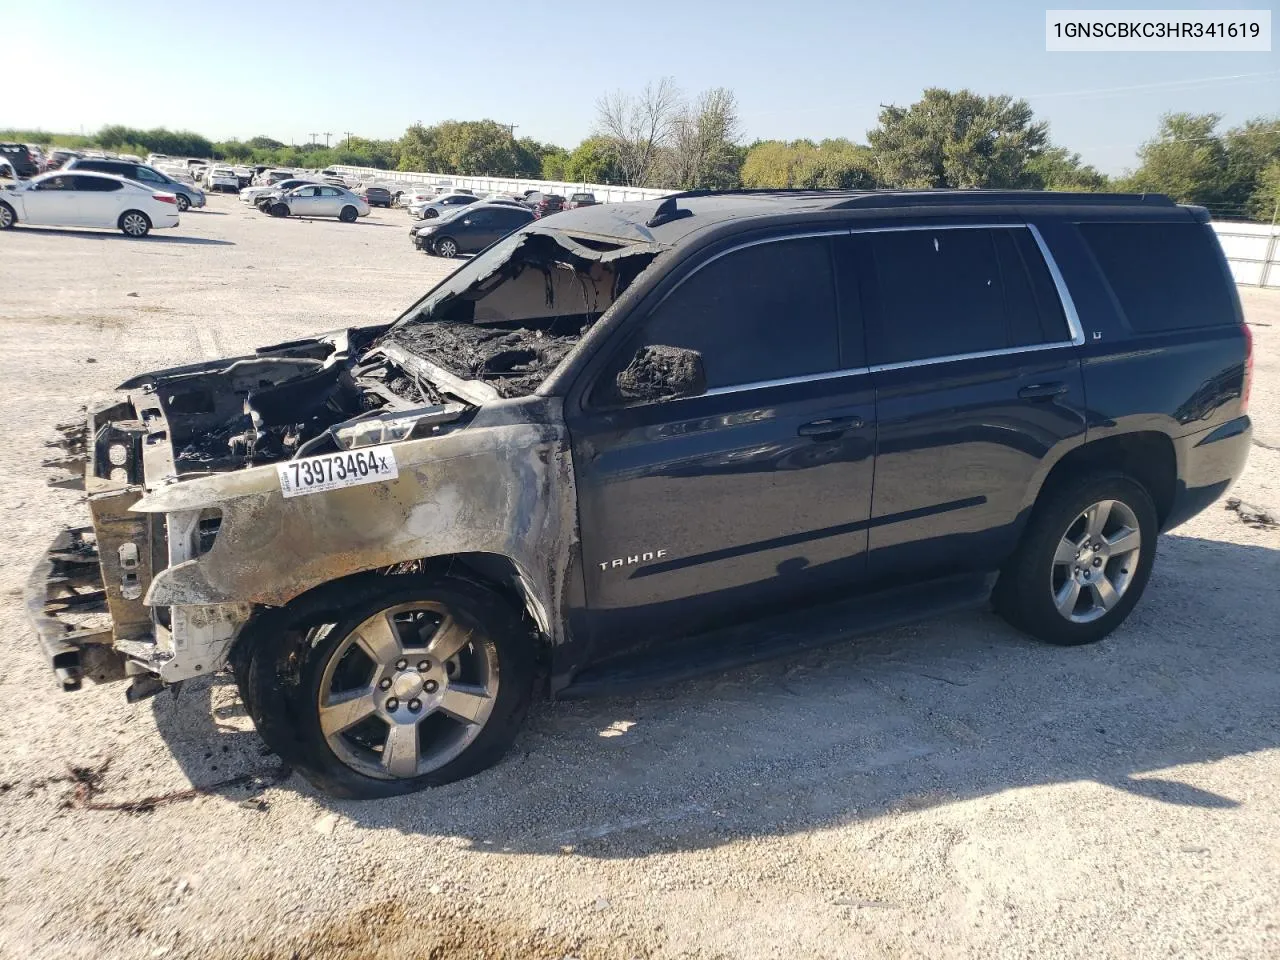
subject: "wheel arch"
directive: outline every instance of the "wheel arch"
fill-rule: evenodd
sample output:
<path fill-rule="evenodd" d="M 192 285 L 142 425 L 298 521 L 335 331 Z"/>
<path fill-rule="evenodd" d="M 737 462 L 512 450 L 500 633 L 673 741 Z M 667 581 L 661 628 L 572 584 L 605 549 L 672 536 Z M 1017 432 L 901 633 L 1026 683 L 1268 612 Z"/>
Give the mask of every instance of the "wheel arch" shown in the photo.
<path fill-rule="evenodd" d="M 1172 512 L 1177 492 L 1178 465 L 1174 443 L 1168 435 L 1158 431 L 1142 431 L 1109 436 L 1084 443 L 1068 451 L 1050 468 L 1037 492 L 1036 500 L 1082 473 L 1108 469 L 1126 474 L 1142 485 L 1152 497 L 1161 529 Z"/>
<path fill-rule="evenodd" d="M 362 570 L 318 585 L 292 598 L 281 607 L 258 606 L 235 640 L 228 659 L 244 656 L 263 629 L 274 629 L 282 622 L 301 616 L 335 615 L 369 591 L 377 589 L 390 577 L 418 574 L 426 574 L 463 580 L 492 591 L 506 601 L 529 625 L 539 660 L 548 657 L 553 644 L 553 632 L 546 598 L 540 597 L 533 581 L 512 557 L 490 552 L 466 552 L 429 556 L 397 564 L 393 567 Z"/>

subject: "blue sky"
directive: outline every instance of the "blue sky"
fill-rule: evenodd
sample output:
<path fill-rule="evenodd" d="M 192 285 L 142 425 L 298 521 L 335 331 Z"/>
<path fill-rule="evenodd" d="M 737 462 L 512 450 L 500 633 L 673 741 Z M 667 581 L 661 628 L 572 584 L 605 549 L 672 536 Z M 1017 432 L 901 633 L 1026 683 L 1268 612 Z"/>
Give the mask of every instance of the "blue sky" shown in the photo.
<path fill-rule="evenodd" d="M 1028 97 L 1039 118 L 1050 120 L 1052 137 L 1109 173 L 1130 166 L 1139 142 L 1153 134 L 1161 111 L 1221 112 L 1227 123 L 1280 111 L 1280 53 L 1046 53 L 1043 5 L 1008 0 L 926 3 L 905 0 L 873 5 L 816 0 L 755 4 L 714 0 L 633 4 L 568 0 L 547 4 L 498 0 L 469 6 L 388 0 L 131 4 L 86 0 L 4 1 L 6 93 L 0 105 L 0 125 L 64 131 L 93 130 L 106 123 L 192 128 L 216 139 L 264 134 L 303 143 L 313 131 L 397 138 L 410 122 L 489 118 L 518 125 L 515 133 L 572 146 L 591 131 L 598 95 L 671 75 L 687 93 L 722 85 L 736 92 L 747 139 L 845 136 L 863 142 L 881 104 L 913 102 L 928 85 Z M 1197 8 L 1248 6 L 1198 1 Z"/>

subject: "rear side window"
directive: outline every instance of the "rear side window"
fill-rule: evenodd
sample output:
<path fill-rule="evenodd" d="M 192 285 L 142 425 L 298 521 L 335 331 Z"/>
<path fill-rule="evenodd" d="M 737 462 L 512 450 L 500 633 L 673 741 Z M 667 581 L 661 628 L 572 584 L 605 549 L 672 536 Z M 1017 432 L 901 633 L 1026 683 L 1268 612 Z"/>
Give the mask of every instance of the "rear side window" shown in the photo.
<path fill-rule="evenodd" d="M 836 306 L 829 240 L 825 236 L 768 242 L 731 251 L 694 272 L 657 306 L 625 354 L 628 360 L 640 346 L 659 345 L 697 350 L 702 356 L 708 388 L 736 386 L 837 370 L 839 353 Z"/>
<path fill-rule="evenodd" d="M 1221 262 L 1221 251 L 1208 225 L 1183 222 L 1154 223 L 1082 223 L 1077 226 L 1112 289 L 1131 328 L 1137 332 L 1153 332 L 1238 323 L 1231 289 Z"/>
<path fill-rule="evenodd" d="M 872 365 L 910 362 L 1071 341 L 1071 335 L 1056 287 L 1031 232 L 1025 227 L 971 228 L 944 228 L 874 232 L 853 239 L 854 246 L 865 244 L 862 254 L 842 259 L 844 272 L 857 264 L 864 307 L 873 320 L 868 329 L 868 359 Z"/>
<path fill-rule="evenodd" d="M 868 234 L 877 280 L 879 321 L 870 333 L 870 359 L 873 364 L 893 363 L 1001 349 L 1009 345 L 1000 267 L 990 229 L 922 229 Z"/>

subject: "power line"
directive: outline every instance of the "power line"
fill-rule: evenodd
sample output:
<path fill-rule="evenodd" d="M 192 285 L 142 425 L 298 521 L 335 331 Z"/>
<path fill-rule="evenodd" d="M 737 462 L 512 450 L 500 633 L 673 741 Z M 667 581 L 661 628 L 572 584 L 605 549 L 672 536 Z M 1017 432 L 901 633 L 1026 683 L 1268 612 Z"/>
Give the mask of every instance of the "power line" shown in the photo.
<path fill-rule="evenodd" d="M 1197 78 L 1104 88 L 1034 94 L 1026 96 L 1027 100 L 1063 97 L 1080 97 L 1169 88 L 1189 88 L 1200 85 L 1224 82 L 1252 82 L 1266 78 L 1280 78 L 1280 70 L 1211 77 Z"/>

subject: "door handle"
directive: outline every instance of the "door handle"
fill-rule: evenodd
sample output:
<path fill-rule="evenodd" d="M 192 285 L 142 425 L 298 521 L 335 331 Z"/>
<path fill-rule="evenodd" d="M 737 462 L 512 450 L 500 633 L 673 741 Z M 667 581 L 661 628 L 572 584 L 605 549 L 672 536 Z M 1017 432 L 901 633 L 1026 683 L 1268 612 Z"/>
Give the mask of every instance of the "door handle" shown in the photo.
<path fill-rule="evenodd" d="M 1030 384 L 1019 389 L 1018 394 L 1019 398 L 1039 401 L 1052 399 L 1068 392 L 1069 388 L 1065 382 L 1058 381 L 1045 383 Z"/>
<path fill-rule="evenodd" d="M 817 439 L 835 439 L 850 430 L 861 428 L 865 423 L 860 416 L 844 416 L 818 419 L 801 425 L 797 431 L 797 435 Z"/>

